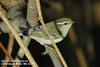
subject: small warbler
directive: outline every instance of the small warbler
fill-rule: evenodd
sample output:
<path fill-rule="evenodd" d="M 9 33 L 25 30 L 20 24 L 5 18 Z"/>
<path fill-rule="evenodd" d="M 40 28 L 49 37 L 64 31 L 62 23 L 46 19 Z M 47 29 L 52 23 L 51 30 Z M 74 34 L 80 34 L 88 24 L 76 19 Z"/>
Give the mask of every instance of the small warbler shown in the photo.
<path fill-rule="evenodd" d="M 70 28 L 73 23 L 73 21 L 71 19 L 67 18 L 62 18 L 58 19 L 58 20 L 47 23 L 46 22 L 46 26 L 49 32 L 55 43 L 57 43 L 63 40 L 66 36 Z M 52 42 L 48 37 L 45 31 L 44 32 L 44 27 L 41 25 L 33 29 L 30 29 L 30 31 L 28 31 L 28 36 L 33 39 L 40 43 L 41 45 L 48 44 L 52 44 Z"/>

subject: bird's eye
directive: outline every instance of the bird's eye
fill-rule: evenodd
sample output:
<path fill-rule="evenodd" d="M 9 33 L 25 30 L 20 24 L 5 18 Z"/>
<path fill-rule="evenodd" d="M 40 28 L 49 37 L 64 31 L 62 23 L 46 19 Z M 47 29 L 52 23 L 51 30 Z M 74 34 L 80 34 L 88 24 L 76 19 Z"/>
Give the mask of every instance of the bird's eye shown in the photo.
<path fill-rule="evenodd" d="M 64 25 L 67 25 L 67 23 L 64 23 Z"/>

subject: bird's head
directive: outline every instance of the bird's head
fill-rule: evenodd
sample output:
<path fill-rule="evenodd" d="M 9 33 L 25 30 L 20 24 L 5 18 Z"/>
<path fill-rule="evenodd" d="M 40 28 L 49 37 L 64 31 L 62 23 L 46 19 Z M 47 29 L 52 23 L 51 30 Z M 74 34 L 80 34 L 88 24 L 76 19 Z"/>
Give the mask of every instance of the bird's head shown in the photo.
<path fill-rule="evenodd" d="M 59 31 L 64 38 L 67 34 L 70 28 L 73 23 L 73 21 L 71 19 L 67 18 L 62 18 L 57 20 L 56 19 L 56 24 L 59 30 Z"/>

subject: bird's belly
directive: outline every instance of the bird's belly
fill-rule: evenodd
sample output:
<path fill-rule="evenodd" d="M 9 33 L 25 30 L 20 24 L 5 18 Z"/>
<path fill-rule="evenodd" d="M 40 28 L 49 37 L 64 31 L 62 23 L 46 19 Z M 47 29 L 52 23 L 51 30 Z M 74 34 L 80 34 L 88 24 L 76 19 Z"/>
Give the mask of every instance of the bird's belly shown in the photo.
<path fill-rule="evenodd" d="M 30 35 L 30 37 L 38 42 L 42 45 L 49 44 L 47 45 L 52 44 L 52 41 L 50 39 L 46 39 L 37 37 L 31 37 Z M 63 39 L 61 37 L 53 40 L 56 44 L 57 43 L 59 42 Z"/>

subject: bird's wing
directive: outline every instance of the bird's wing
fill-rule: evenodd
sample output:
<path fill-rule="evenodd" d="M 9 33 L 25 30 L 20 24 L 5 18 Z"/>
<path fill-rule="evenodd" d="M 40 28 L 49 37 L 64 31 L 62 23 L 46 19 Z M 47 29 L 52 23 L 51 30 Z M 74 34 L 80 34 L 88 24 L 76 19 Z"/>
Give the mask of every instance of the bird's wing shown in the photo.
<path fill-rule="evenodd" d="M 43 26 L 39 26 L 37 30 L 36 28 L 33 32 L 31 32 L 30 36 L 42 38 L 49 39 L 45 31 L 44 30 Z M 60 35 L 59 35 L 57 30 L 54 24 L 54 22 L 49 22 L 51 23 L 47 23 L 46 26 L 49 32 L 53 39 L 56 39 L 60 37 Z"/>

